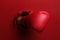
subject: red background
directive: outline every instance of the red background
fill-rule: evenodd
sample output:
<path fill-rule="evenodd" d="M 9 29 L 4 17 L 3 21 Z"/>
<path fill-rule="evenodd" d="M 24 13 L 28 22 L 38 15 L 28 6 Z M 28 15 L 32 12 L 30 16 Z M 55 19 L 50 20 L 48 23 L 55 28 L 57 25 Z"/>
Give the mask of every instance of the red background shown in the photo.
<path fill-rule="evenodd" d="M 0 40 L 55 40 L 60 40 L 60 1 L 58 0 L 0 0 Z M 27 10 L 25 9 L 30 9 L 34 11 L 35 12 L 40 10 L 44 10 L 49 12 L 50 14 L 50 20 L 48 24 L 43 32 L 37 32 L 33 30 L 32 29 L 30 33 L 32 33 L 27 36 L 29 37 L 26 37 L 26 39 L 23 38 L 25 37 L 21 36 L 23 35 L 19 33 L 16 29 L 12 27 L 11 22 L 13 18 L 14 18 L 17 13 L 18 10 L 22 11 L 20 10 Z"/>

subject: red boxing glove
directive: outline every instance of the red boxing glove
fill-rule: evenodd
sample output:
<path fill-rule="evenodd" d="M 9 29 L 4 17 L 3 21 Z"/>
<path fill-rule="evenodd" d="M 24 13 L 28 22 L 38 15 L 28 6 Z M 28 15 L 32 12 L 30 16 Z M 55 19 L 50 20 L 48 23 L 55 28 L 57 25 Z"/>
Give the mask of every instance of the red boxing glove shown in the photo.
<path fill-rule="evenodd" d="M 29 23 L 26 23 L 31 27 L 37 31 L 41 31 L 46 27 L 44 26 L 48 23 L 49 17 L 49 13 L 45 11 L 39 11 L 39 13 L 35 13 L 31 14 L 28 18 L 29 19 Z M 29 24 L 30 24 L 31 25 L 29 25 Z"/>

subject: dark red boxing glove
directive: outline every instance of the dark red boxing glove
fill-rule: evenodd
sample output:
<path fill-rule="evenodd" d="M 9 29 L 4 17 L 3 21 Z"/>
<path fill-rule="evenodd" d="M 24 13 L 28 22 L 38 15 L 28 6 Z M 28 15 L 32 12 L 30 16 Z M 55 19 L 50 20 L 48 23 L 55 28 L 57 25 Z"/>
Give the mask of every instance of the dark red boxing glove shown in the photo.
<path fill-rule="evenodd" d="M 46 26 L 47 22 L 48 24 L 49 17 L 49 13 L 45 11 L 39 11 L 38 13 L 34 13 L 29 16 L 30 26 L 32 26 L 32 28 L 38 31 L 42 31 Z"/>

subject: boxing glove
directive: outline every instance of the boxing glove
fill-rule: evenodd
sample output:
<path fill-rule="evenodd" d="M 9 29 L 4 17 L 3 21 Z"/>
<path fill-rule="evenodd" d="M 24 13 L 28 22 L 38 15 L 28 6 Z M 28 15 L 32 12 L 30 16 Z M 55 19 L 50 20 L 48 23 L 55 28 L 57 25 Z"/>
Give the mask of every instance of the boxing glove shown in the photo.
<path fill-rule="evenodd" d="M 28 19 L 29 19 L 30 26 L 37 31 L 41 31 L 44 30 L 44 29 L 46 26 L 49 20 L 49 13 L 45 11 L 39 11 L 38 13 L 34 13 L 30 15 Z"/>
<path fill-rule="evenodd" d="M 26 16 L 24 20 L 26 21 L 24 22 L 23 22 L 26 26 L 30 28 L 30 27 L 37 31 L 43 31 L 47 24 L 49 20 L 49 13 L 45 11 L 38 11 L 40 12 L 29 14 L 31 15 Z"/>

